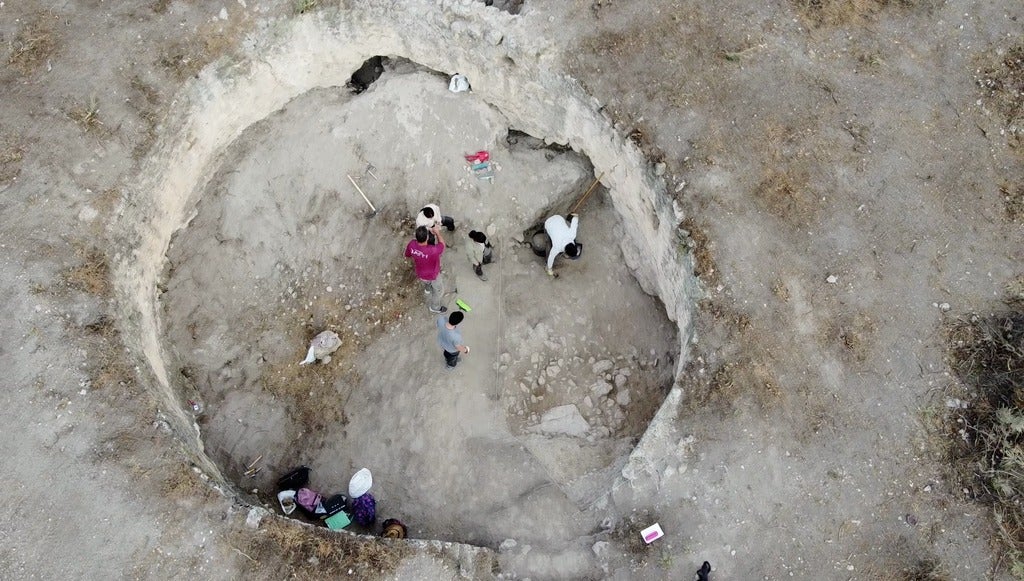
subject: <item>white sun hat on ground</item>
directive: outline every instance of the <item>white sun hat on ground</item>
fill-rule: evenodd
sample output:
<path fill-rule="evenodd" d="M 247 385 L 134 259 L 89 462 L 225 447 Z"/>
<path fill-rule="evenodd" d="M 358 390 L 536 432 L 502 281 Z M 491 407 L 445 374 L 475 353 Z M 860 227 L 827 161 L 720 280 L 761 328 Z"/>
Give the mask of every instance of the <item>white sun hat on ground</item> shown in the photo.
<path fill-rule="evenodd" d="M 368 492 L 372 485 L 372 475 L 369 469 L 363 468 L 354 474 L 349 483 L 349 497 L 353 499 L 357 498 Z"/>

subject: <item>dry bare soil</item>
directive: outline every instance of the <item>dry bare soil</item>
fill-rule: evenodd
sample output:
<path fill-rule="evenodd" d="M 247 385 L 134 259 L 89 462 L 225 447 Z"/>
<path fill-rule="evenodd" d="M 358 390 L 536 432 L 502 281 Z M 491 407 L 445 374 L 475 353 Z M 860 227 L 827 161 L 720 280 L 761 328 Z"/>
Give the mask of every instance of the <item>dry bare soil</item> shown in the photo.
<path fill-rule="evenodd" d="M 742 1 L 525 0 L 487 9 L 482 3 L 450 2 L 462 9 L 515 10 L 514 24 L 539 39 L 559 39 L 545 61 L 572 74 L 656 166 L 678 208 L 704 289 L 682 383 L 685 400 L 670 427 L 673 448 L 660 457 L 655 476 L 617 490 L 605 506 L 611 524 L 571 533 L 583 541 L 608 543 L 577 554 L 581 576 L 504 544 L 505 573 L 544 578 L 686 578 L 706 559 L 715 565 L 714 579 L 1020 579 L 1019 532 L 997 527 L 990 489 L 966 482 L 978 469 L 950 470 L 949 423 L 976 403 L 954 341 L 976 346 L 955 321 L 1017 308 L 1024 247 L 1024 158 L 1022 154 L 1024 6 L 1014 0 L 805 0 Z M 362 2 L 227 2 L 215 5 L 188 0 L 117 3 L 92 0 L 58 6 L 27 0 L 0 4 L 0 290 L 6 323 L 0 327 L 0 357 L 6 378 L 0 408 L 3 452 L 0 575 L 6 578 L 312 577 L 345 573 L 357 578 L 489 578 L 495 571 L 460 568 L 451 553 L 309 531 L 272 519 L 255 531 L 244 526 L 247 504 L 210 486 L 184 453 L 121 343 L 108 273 L 110 222 L 133 195 L 124 186 L 165 130 L 161 123 L 182 85 L 271 23 Z M 638 543 L 637 530 L 658 520 L 668 535 L 651 546 Z M 471 539 L 492 544 L 502 533 L 469 526 Z M 524 391 L 523 414 L 535 413 Z"/>

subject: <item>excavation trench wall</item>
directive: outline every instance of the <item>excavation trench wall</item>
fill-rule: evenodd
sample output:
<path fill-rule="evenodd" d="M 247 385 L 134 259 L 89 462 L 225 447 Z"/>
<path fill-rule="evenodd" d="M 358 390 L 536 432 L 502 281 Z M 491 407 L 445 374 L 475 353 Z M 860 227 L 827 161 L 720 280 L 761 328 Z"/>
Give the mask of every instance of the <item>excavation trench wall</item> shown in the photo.
<path fill-rule="evenodd" d="M 202 190 L 219 165 L 221 154 L 246 128 L 274 112 L 299 95 L 316 88 L 342 86 L 367 58 L 376 55 L 400 56 L 445 73 L 461 72 L 470 78 L 475 96 L 500 109 L 514 127 L 552 142 L 567 144 L 590 157 L 626 230 L 621 249 L 644 290 L 660 297 L 679 330 L 681 366 L 690 337 L 692 297 L 695 291 L 690 258 L 679 250 L 675 214 L 661 182 L 653 176 L 649 163 L 632 143 L 613 129 L 612 122 L 572 78 L 548 66 L 557 61 L 554 45 L 524 34 L 515 17 L 471 0 L 456 2 L 403 1 L 319 13 L 269 24 L 247 42 L 242 56 L 216 62 L 180 92 L 163 124 L 163 133 L 152 153 L 128 185 L 129 200 L 114 225 L 115 241 L 114 272 L 126 343 L 141 361 L 140 370 L 167 418 L 200 468 L 218 485 L 230 488 L 217 466 L 204 454 L 199 429 L 184 406 L 165 363 L 158 289 L 171 236 L 190 221 Z M 629 463 L 628 473 L 635 473 L 663 436 L 665 419 L 674 417 L 680 393 L 675 385 Z"/>

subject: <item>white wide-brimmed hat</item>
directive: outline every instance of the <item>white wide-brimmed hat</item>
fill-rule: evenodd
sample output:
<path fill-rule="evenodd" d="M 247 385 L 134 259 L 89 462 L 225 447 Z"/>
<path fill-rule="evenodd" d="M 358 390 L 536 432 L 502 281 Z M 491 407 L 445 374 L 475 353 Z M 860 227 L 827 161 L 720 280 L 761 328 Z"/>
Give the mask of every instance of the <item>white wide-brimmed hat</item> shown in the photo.
<path fill-rule="evenodd" d="M 357 498 L 368 492 L 372 485 L 372 475 L 369 469 L 363 467 L 351 477 L 349 484 L 349 497 L 353 499 Z"/>

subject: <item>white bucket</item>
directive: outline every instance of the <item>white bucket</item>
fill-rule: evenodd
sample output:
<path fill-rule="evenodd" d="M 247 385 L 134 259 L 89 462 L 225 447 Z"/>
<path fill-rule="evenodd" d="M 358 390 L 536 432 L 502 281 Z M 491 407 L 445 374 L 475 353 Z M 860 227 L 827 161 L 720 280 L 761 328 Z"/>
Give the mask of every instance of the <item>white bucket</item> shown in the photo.
<path fill-rule="evenodd" d="M 277 497 L 282 510 L 285 515 L 289 515 L 295 510 L 296 506 L 295 498 L 296 496 L 296 491 L 292 490 L 286 490 L 278 493 Z"/>

